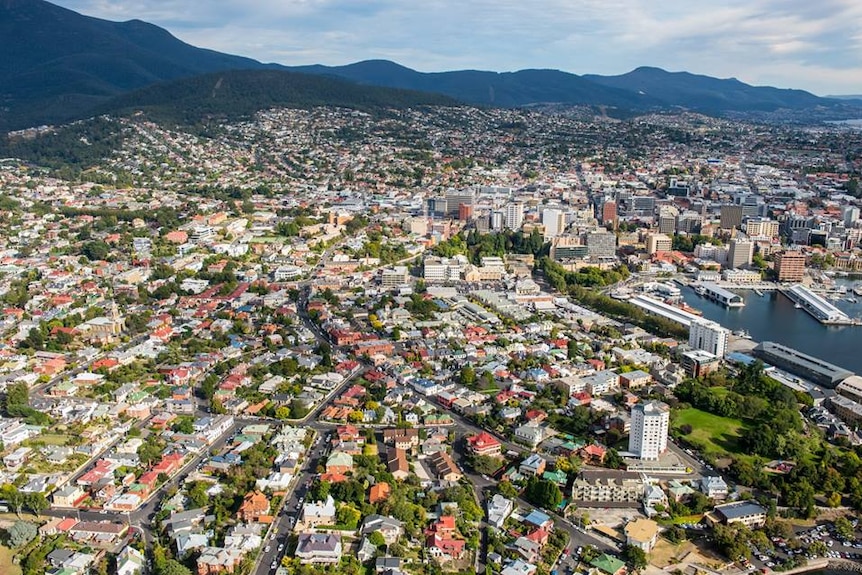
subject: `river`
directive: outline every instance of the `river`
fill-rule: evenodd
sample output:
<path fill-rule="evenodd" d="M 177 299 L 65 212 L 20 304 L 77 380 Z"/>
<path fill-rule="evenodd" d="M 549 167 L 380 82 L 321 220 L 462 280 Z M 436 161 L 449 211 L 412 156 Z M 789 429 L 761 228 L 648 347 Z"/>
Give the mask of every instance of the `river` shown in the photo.
<path fill-rule="evenodd" d="M 761 297 L 751 290 L 737 291 L 745 300 L 746 305 L 742 308 L 726 308 L 698 295 L 691 288 L 682 288 L 683 298 L 687 304 L 702 311 L 704 317 L 717 322 L 731 330 L 745 329 L 755 341 L 772 341 L 780 343 L 858 373 L 862 375 L 862 326 L 824 326 L 803 310 L 795 308 L 794 303 L 778 292 L 765 292 Z M 843 298 L 839 301 L 829 300 L 837 307 L 852 317 L 862 317 L 862 297 L 857 297 L 859 303 L 852 303 Z M 836 283 L 848 286 L 848 297 L 855 297 L 849 290 L 853 283 L 840 281 Z"/>

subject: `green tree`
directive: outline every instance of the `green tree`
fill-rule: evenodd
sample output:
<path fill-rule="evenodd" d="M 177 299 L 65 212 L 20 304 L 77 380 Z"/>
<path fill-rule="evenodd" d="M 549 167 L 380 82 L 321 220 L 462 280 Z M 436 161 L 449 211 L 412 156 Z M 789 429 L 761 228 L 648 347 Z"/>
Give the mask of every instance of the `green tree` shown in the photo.
<path fill-rule="evenodd" d="M 43 493 L 39 492 L 33 492 L 24 494 L 24 504 L 29 509 L 38 517 L 40 516 L 42 512 L 50 507 L 50 505 Z"/>
<path fill-rule="evenodd" d="M 35 539 L 38 534 L 36 526 L 32 523 L 24 521 L 16 521 L 7 531 L 10 545 L 14 548 L 18 548 L 23 546 Z"/>
<path fill-rule="evenodd" d="M 648 564 L 647 555 L 645 551 L 639 547 L 632 545 L 626 545 L 622 553 L 623 559 L 631 566 L 634 571 L 639 571 L 646 568 Z"/>
<path fill-rule="evenodd" d="M 549 509 L 556 509 L 562 501 L 563 498 L 562 493 L 556 483 L 533 476 L 530 478 L 524 491 L 524 495 L 527 500 L 537 506 Z"/>
<path fill-rule="evenodd" d="M 843 540 L 851 540 L 855 539 L 855 530 L 849 519 L 845 516 L 841 516 L 834 521 L 834 525 L 837 535 Z"/>
<path fill-rule="evenodd" d="M 373 531 L 368 537 L 369 542 L 373 545 L 379 549 L 385 547 L 386 543 L 384 536 L 378 531 Z"/>
<path fill-rule="evenodd" d="M 167 559 L 160 565 L 156 565 L 156 571 L 157 575 L 192 575 L 191 570 L 175 559 Z"/>

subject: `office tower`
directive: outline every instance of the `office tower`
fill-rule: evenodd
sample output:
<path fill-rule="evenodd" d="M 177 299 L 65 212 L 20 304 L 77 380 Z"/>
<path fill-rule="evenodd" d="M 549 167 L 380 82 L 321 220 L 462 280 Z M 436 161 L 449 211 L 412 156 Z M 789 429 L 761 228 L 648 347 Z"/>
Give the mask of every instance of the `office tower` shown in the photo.
<path fill-rule="evenodd" d="M 850 228 L 860 218 L 860 210 L 858 207 L 848 206 L 843 209 L 843 219 L 845 227 Z"/>
<path fill-rule="evenodd" d="M 672 247 L 672 240 L 668 235 L 659 233 L 661 234 L 650 234 L 647 236 L 646 243 L 647 253 L 650 255 L 660 251 L 671 251 Z"/>
<path fill-rule="evenodd" d="M 460 203 L 459 208 L 458 220 L 463 221 L 468 221 L 472 219 L 473 211 L 473 205 L 461 204 Z"/>
<path fill-rule="evenodd" d="M 523 224 L 524 214 L 524 204 L 520 202 L 512 202 L 507 204 L 505 210 L 505 219 L 504 226 L 513 230 L 519 230 Z"/>
<path fill-rule="evenodd" d="M 629 440 L 628 451 L 640 459 L 649 460 L 657 460 L 667 449 L 670 409 L 667 404 L 656 400 L 636 405 L 631 411 L 631 428 Z"/>
<path fill-rule="evenodd" d="M 464 190 L 447 190 L 445 195 L 446 203 L 446 217 L 454 219 L 459 217 L 460 206 L 463 204 L 468 206 L 472 209 L 475 203 L 475 190 L 471 189 Z"/>
<path fill-rule="evenodd" d="M 723 357 L 726 351 L 729 332 L 730 331 L 715 322 L 707 320 L 697 320 L 690 323 L 689 346 L 695 349 L 706 351 L 718 357 Z"/>
<path fill-rule="evenodd" d="M 589 256 L 596 258 L 605 257 L 614 257 L 616 254 L 616 235 L 605 230 L 600 230 L 587 233 L 586 238 L 586 244 Z"/>
<path fill-rule="evenodd" d="M 542 223 L 545 227 L 544 235 L 545 239 L 550 239 L 559 235 L 564 231 L 566 226 L 565 219 L 565 212 L 559 209 L 548 208 L 542 211 Z"/>
<path fill-rule="evenodd" d="M 601 224 L 606 225 L 610 223 L 616 230 L 618 214 L 616 201 L 611 200 L 607 200 L 602 204 L 601 215 Z"/>
<path fill-rule="evenodd" d="M 722 205 L 720 209 L 720 227 L 723 229 L 731 229 L 740 227 L 743 219 L 743 205 Z"/>
<path fill-rule="evenodd" d="M 727 268 L 734 269 L 750 266 L 752 261 L 754 245 L 751 241 L 746 240 L 732 239 L 730 243 L 728 254 Z"/>
<path fill-rule="evenodd" d="M 798 251 L 785 251 L 774 255 L 774 268 L 779 282 L 802 282 L 805 272 L 805 257 L 803 253 Z"/>

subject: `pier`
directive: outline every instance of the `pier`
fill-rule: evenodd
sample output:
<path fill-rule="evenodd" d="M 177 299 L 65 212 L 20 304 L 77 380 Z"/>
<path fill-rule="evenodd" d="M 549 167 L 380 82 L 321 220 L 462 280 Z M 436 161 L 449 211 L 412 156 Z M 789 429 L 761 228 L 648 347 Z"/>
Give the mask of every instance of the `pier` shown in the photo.
<path fill-rule="evenodd" d="M 714 283 L 706 283 L 700 283 L 696 291 L 700 294 L 726 307 L 742 307 L 745 305 L 743 297 L 720 286 Z"/>
<path fill-rule="evenodd" d="M 845 313 L 832 304 L 823 297 L 815 293 L 801 284 L 797 284 L 787 288 L 780 289 L 780 292 L 824 325 L 858 325 L 862 324 L 859 320 L 851 318 Z"/>

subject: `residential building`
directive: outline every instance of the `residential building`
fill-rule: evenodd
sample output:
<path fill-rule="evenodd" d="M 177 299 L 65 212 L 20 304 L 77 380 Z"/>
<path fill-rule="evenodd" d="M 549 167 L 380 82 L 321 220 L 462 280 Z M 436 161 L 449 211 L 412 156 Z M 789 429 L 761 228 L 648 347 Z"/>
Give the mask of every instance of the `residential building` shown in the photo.
<path fill-rule="evenodd" d="M 645 488 L 645 482 L 640 473 L 608 470 L 583 470 L 573 483 L 572 499 L 582 506 L 601 503 L 628 503 L 639 504 L 644 496 Z"/>
<path fill-rule="evenodd" d="M 804 279 L 805 271 L 805 255 L 800 251 L 787 250 L 773 255 L 774 263 L 774 269 L 779 282 L 800 282 Z"/>
<path fill-rule="evenodd" d="M 302 524 L 307 528 L 312 528 L 321 525 L 332 525 L 336 523 L 336 506 L 332 496 L 328 495 L 325 501 L 311 502 L 306 503 L 303 507 L 302 514 Z"/>
<path fill-rule="evenodd" d="M 695 349 L 702 350 L 720 358 L 724 356 L 726 352 L 728 339 L 730 331 L 719 324 L 710 320 L 701 319 L 691 322 L 689 329 L 689 346 Z"/>
<path fill-rule="evenodd" d="M 340 534 L 334 533 L 321 534 L 315 533 L 299 533 L 298 540 L 295 556 L 299 558 L 301 563 L 308 564 L 336 564 L 341 560 L 342 554 L 342 545 Z"/>
<path fill-rule="evenodd" d="M 727 267 L 731 269 L 735 269 L 743 267 L 747 267 L 751 265 L 754 251 L 754 243 L 748 240 L 736 239 L 732 239 L 729 246 Z"/>
<path fill-rule="evenodd" d="M 463 475 L 448 453 L 441 451 L 430 456 L 428 460 L 437 478 L 442 481 L 457 482 Z"/>
<path fill-rule="evenodd" d="M 648 234 L 646 241 L 646 249 L 648 254 L 651 255 L 661 251 L 670 251 L 672 248 L 672 240 L 667 234 Z"/>
<path fill-rule="evenodd" d="M 512 230 L 519 230 L 523 224 L 524 216 L 524 204 L 521 202 L 509 202 L 505 208 L 505 219 L 504 226 Z"/>
<path fill-rule="evenodd" d="M 640 518 L 633 521 L 629 521 L 624 527 L 624 531 L 626 539 L 626 545 L 639 548 L 648 554 L 656 544 L 659 530 L 656 522 L 649 519 Z"/>
<path fill-rule="evenodd" d="M 500 457 L 502 445 L 495 437 L 484 431 L 480 433 L 469 437 L 468 436 L 467 441 L 469 449 L 473 454 L 480 456 L 495 457 Z"/>
<path fill-rule="evenodd" d="M 761 526 L 765 523 L 767 515 L 767 510 L 759 504 L 751 500 L 744 500 L 715 506 L 713 512 L 707 514 L 707 519 L 716 522 L 720 522 L 726 524 L 740 523 L 748 527 L 757 527 Z"/>
<path fill-rule="evenodd" d="M 657 401 L 651 401 L 639 404 L 632 409 L 631 420 L 631 429 L 629 440 L 628 451 L 638 458 L 648 460 L 656 460 L 666 451 L 669 427 L 670 408 L 667 404 Z"/>
<path fill-rule="evenodd" d="M 502 528 L 505 521 L 514 510 L 514 505 L 513 501 L 499 494 L 495 494 L 493 497 L 487 500 L 487 507 L 488 523 L 498 529 Z"/>

